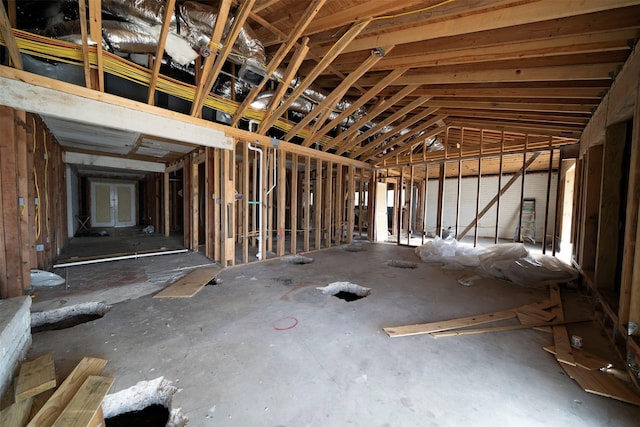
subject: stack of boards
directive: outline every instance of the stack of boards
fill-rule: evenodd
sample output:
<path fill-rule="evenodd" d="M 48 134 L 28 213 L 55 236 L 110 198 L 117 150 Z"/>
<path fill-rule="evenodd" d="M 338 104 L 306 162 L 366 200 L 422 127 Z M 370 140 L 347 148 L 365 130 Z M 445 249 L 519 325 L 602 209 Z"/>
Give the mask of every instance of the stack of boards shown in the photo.
<path fill-rule="evenodd" d="M 83 358 L 61 385 L 56 389 L 57 384 L 52 354 L 48 354 L 22 363 L 14 388 L 14 402 L 0 412 L 0 427 L 97 427 L 105 425 L 101 404 L 104 397 L 115 379 L 99 375 L 108 362 L 103 359 L 88 357 Z"/>

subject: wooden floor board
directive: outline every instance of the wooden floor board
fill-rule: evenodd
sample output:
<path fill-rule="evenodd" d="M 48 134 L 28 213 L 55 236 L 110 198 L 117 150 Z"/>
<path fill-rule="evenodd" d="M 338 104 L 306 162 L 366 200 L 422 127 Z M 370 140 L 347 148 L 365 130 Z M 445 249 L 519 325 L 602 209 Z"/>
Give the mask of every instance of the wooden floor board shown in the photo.
<path fill-rule="evenodd" d="M 219 268 L 198 268 L 175 282 L 154 296 L 154 298 L 188 298 L 192 297 L 196 294 L 222 270 Z"/>

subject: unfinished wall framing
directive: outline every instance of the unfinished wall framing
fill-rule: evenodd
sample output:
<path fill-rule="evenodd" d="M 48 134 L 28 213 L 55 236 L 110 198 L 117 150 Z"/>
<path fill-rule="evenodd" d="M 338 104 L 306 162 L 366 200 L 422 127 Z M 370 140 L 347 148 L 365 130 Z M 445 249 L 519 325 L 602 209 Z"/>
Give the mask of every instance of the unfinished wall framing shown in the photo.
<path fill-rule="evenodd" d="M 0 201 L 0 242 L 0 298 L 6 298 L 20 296 L 30 289 L 30 268 L 47 269 L 68 241 L 67 232 L 67 208 L 64 165 L 60 146 L 39 117 L 6 107 L 0 107 L 0 177 L 3 192 Z"/>

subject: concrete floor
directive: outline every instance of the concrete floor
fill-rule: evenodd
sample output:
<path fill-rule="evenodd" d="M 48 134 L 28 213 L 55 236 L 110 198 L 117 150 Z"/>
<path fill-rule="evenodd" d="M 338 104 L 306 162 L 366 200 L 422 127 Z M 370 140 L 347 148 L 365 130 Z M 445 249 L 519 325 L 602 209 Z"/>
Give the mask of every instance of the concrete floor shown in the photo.
<path fill-rule="evenodd" d="M 291 265 L 278 259 L 227 269 L 218 274 L 224 283 L 205 287 L 193 299 L 154 299 L 150 296 L 193 266 L 208 263 L 200 254 L 171 255 L 70 268 L 71 286 L 36 290 L 33 310 L 42 310 L 84 301 L 106 301 L 115 305 L 102 319 L 63 330 L 35 333 L 29 358 L 53 351 L 58 373 L 64 378 L 84 355 L 109 359 L 104 374 L 116 377 L 111 393 L 162 376 L 179 388 L 173 399 L 173 407 L 180 407 L 192 426 L 455 426 L 466 425 L 638 426 L 639 407 L 584 392 L 541 347 L 553 343 L 550 334 L 529 330 L 436 339 L 426 335 L 391 339 L 382 331 L 383 327 L 450 319 L 509 308 L 546 299 L 549 291 L 521 287 L 490 279 L 480 279 L 469 287 L 458 285 L 457 279 L 470 272 L 446 270 L 421 263 L 410 247 L 363 243 L 364 252 L 351 252 L 338 248 L 307 254 L 316 260 L 308 265 Z M 347 281 L 373 289 L 369 296 L 351 303 L 323 294 L 315 288 L 337 281 Z M 595 324 L 578 326 L 588 351 L 613 358 L 615 353 Z M 571 313 L 590 311 L 589 300 L 576 290 L 562 294 Z M 387 267 L 388 260 L 406 260 L 418 262 L 416 270 Z"/>

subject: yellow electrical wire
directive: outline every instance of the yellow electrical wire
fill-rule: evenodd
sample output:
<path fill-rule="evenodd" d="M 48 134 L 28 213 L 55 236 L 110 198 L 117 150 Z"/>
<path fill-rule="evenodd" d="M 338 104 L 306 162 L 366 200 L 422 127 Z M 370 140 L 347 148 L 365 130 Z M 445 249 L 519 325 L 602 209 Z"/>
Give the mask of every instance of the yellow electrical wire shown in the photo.
<path fill-rule="evenodd" d="M 47 234 L 46 236 L 48 240 L 50 235 L 49 212 L 48 189 L 48 171 L 49 155 L 46 142 L 47 137 L 46 133 L 46 129 L 43 128 L 43 144 L 45 159 L 44 179 L 45 193 L 45 222 Z"/>
<path fill-rule="evenodd" d="M 38 240 L 40 236 L 41 232 L 40 215 L 40 194 L 38 182 L 37 170 L 34 164 L 33 169 L 34 180 L 35 186 L 36 194 L 38 202 L 35 207 L 35 212 L 36 234 L 36 240 Z M 33 131 L 32 129 L 33 139 L 33 151 L 35 154 L 37 144 L 36 143 L 36 122 L 34 117 L 32 115 Z"/>

